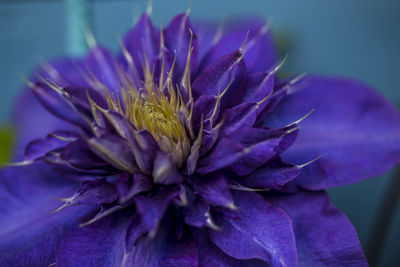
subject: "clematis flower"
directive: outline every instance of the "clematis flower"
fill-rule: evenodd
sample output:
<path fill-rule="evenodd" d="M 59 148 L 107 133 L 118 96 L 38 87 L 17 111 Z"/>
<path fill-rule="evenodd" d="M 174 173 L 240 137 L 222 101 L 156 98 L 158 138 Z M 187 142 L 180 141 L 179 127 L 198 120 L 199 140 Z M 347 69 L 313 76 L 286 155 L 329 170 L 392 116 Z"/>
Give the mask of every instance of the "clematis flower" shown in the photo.
<path fill-rule="evenodd" d="M 18 102 L 15 120 L 19 134 L 16 146 L 16 158 L 20 165 L 1 169 L 0 206 L 0 262 L 2 266 L 295 266 L 367 266 L 366 260 L 354 228 L 344 214 L 331 204 L 324 189 L 353 183 L 386 172 L 400 161 L 400 114 L 385 98 L 362 84 L 348 79 L 308 76 L 285 80 L 276 76 L 281 66 L 267 26 L 254 20 L 239 24 L 231 24 L 223 31 L 204 25 L 192 25 L 187 13 L 176 16 L 165 29 L 155 29 L 148 14 L 142 15 L 134 28 L 121 39 L 121 51 L 116 55 L 96 44 L 85 58 L 65 59 L 44 64 L 28 84 L 30 88 Z"/>

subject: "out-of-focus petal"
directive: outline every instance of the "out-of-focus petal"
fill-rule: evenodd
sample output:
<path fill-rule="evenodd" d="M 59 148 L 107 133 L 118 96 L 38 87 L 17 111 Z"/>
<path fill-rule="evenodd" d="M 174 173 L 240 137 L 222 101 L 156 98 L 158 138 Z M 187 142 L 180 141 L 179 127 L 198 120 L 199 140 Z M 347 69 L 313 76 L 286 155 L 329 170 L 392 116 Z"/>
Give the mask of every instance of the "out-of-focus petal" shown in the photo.
<path fill-rule="evenodd" d="M 87 208 L 83 207 L 73 207 L 51 214 L 55 210 L 63 203 L 56 198 L 67 197 L 71 195 L 78 185 L 66 179 L 56 172 L 40 163 L 22 167 L 10 167 L 0 171 L 0 266 L 47 266 L 55 262 L 55 256 L 60 242 L 63 237 L 72 227 L 76 227 L 79 219 L 86 213 Z"/>
<path fill-rule="evenodd" d="M 378 93 L 373 91 L 368 87 L 360 83 L 345 79 L 317 77 L 309 77 L 304 79 L 305 88 L 291 95 L 280 104 L 270 118 L 268 125 L 286 124 L 296 120 L 314 109 L 316 110 L 301 123 L 298 139 L 282 158 L 300 164 L 320 156 L 319 160 L 303 169 L 302 173 L 291 183 L 290 189 L 298 187 L 314 190 L 322 189 L 354 183 L 364 179 L 379 175 L 387 171 L 400 161 L 400 113 Z"/>
<path fill-rule="evenodd" d="M 266 194 L 268 201 L 284 210 L 293 219 L 293 227 L 296 239 L 296 243 L 298 254 L 298 261 L 300 266 L 368 266 L 367 262 L 362 249 L 355 230 L 351 223 L 346 216 L 330 203 L 329 199 L 326 193 L 322 192 L 300 192 L 295 194 L 275 194 L 277 195 Z"/>

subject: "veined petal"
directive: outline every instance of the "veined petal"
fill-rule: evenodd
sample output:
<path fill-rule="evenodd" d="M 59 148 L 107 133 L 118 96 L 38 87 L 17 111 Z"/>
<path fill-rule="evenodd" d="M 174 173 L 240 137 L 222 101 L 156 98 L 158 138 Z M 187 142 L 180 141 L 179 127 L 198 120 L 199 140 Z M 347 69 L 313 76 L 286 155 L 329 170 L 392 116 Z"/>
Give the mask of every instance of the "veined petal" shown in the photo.
<path fill-rule="evenodd" d="M 301 123 L 301 129 L 297 140 L 284 156 L 287 160 L 300 164 L 320 156 L 318 161 L 304 168 L 302 172 L 289 186 L 288 190 L 300 187 L 312 190 L 317 190 L 354 183 L 364 179 L 382 174 L 391 168 L 400 161 L 400 113 L 380 95 L 362 84 L 350 80 L 319 77 L 309 77 L 304 79 L 305 88 L 290 96 L 281 103 L 271 117 L 269 125 L 286 124 L 297 119 L 311 110 L 316 109 L 313 113 Z"/>
<path fill-rule="evenodd" d="M 217 221 L 222 229 L 221 231 L 210 231 L 210 235 L 213 242 L 222 250 L 227 254 L 237 259 L 260 259 L 273 266 L 296 266 L 297 262 L 297 256 L 295 239 L 292 227 L 292 221 L 284 211 L 279 208 L 273 206 L 256 193 L 252 192 L 235 192 L 234 197 L 235 203 L 238 207 L 236 213 L 239 218 L 232 218 L 226 217 Z"/>
<path fill-rule="evenodd" d="M 368 266 L 367 262 L 362 249 L 355 230 L 351 223 L 345 215 L 330 203 L 328 196 L 325 192 L 299 192 L 295 194 L 266 194 L 266 199 L 273 204 L 283 209 L 293 219 L 293 227 L 296 239 L 299 265 L 304 266 Z"/>
<path fill-rule="evenodd" d="M 125 216 L 110 215 L 110 216 L 86 226 L 78 228 L 66 236 L 63 240 L 58 251 L 56 262 L 56 265 L 65 266 L 113 266 L 118 267 L 122 266 L 124 255 L 126 255 L 125 246 L 126 231 L 130 221 Z"/>
<path fill-rule="evenodd" d="M 217 266 L 222 267 L 230 267 L 234 266 L 237 267 L 261 267 L 266 265 L 264 261 L 259 260 L 255 259 L 247 260 L 239 260 L 226 254 L 218 247 L 212 242 L 207 231 L 203 229 L 193 230 L 197 243 L 199 255 L 199 267 Z"/>

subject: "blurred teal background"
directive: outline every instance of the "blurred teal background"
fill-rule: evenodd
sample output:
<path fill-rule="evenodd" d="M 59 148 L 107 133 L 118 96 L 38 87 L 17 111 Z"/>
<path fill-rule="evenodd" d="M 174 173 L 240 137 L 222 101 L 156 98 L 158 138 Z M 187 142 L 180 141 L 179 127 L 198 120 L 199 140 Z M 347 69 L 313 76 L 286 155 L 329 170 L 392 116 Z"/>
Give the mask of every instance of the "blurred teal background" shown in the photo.
<path fill-rule="evenodd" d="M 399 78 L 400 74 L 400 0 L 337 0 L 333 1 L 313 0 L 245 0 L 195 0 L 191 14 L 192 18 L 220 21 L 224 17 L 232 17 L 248 15 L 257 15 L 269 20 L 272 24 L 272 29 L 282 49 L 283 55 L 288 54 L 288 59 L 284 71 L 288 73 L 296 74 L 304 72 L 353 77 L 373 86 L 388 98 L 395 106 L 400 106 Z M 0 162 L 4 161 L 12 139 L 11 130 L 12 123 L 10 116 L 13 102 L 21 90 L 22 82 L 17 73 L 29 76 L 30 72 L 41 59 L 48 59 L 67 54 L 78 54 L 86 52 L 86 45 L 82 32 L 86 23 L 90 26 L 98 42 L 107 46 L 115 51 L 118 46 L 117 36 L 122 34 L 132 25 L 134 20 L 146 9 L 147 1 L 130 0 L 96 1 L 68 0 L 60 1 L 8 1 L 0 0 Z M 387 193 L 390 179 L 394 179 L 393 172 L 377 179 L 368 180 L 358 184 L 330 190 L 331 199 L 340 209 L 346 213 L 355 226 L 365 250 L 377 244 L 368 243 L 375 229 L 374 224 Z M 400 266 L 400 206 L 397 204 L 395 215 L 388 228 L 380 255 L 378 266 Z M 153 0 L 153 18 L 157 24 L 161 20 L 165 26 L 176 13 L 185 11 L 190 1 L 186 0 Z"/>

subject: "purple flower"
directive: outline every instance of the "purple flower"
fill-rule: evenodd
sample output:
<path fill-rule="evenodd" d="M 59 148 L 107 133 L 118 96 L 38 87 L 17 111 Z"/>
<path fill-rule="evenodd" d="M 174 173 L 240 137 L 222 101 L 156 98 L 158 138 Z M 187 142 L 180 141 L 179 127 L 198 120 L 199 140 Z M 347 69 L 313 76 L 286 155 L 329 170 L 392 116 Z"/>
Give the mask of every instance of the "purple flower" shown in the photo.
<path fill-rule="evenodd" d="M 66 59 L 46 64 L 38 70 L 38 77 L 28 84 L 32 88 L 19 101 L 15 119 L 19 133 L 16 151 L 22 166 L 1 169 L 0 190 L 0 263 L 6 266 L 47 266 L 54 263 L 58 266 L 192 266 L 363 266 L 367 264 L 355 230 L 345 215 L 333 206 L 324 190 L 329 188 L 353 183 L 386 172 L 400 161 L 400 116 L 398 111 L 381 96 L 364 85 L 347 79 L 310 76 L 288 80 L 280 79 L 277 75 L 280 65 L 267 27 L 257 21 L 229 27 L 221 33 L 216 28 L 190 24 L 188 14 L 177 15 L 165 29 L 160 31 L 153 26 L 146 13 L 121 41 L 121 51 L 116 57 L 103 47 L 95 46 L 85 58 Z M 20 152 L 26 146 L 23 158 Z"/>

